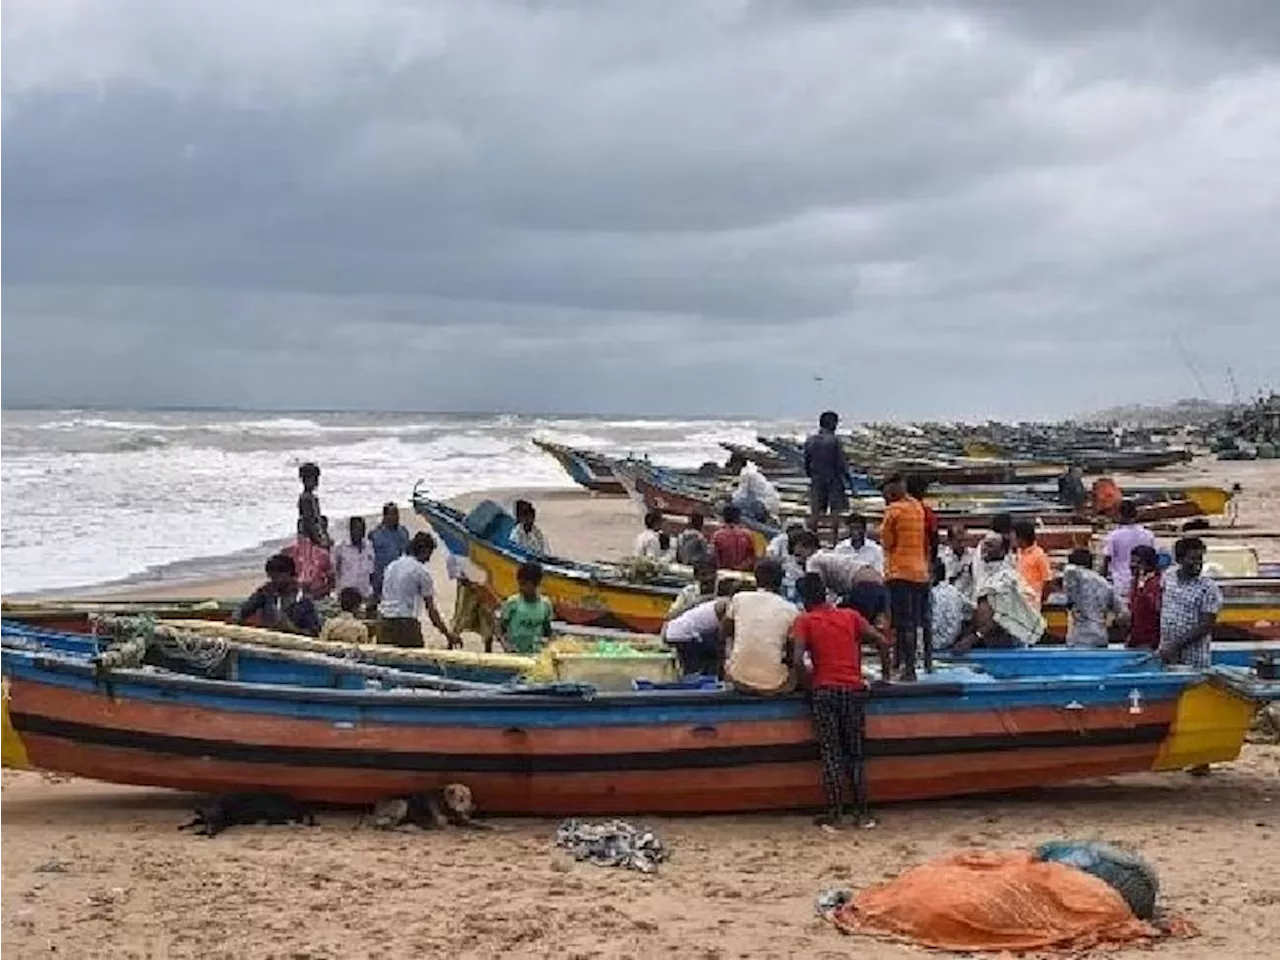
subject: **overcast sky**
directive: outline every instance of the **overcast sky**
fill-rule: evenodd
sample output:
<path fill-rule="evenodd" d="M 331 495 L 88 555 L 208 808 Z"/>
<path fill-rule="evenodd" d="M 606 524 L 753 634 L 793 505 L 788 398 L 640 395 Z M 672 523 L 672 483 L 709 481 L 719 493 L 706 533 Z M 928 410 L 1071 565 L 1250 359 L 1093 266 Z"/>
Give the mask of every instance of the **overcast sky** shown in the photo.
<path fill-rule="evenodd" d="M 955 3 L 642 0 L 344 0 L 3 0 L 3 399 L 5 404 L 799 414 L 830 405 L 856 417 L 1055 415 L 1201 393 L 1226 398 L 1228 367 L 1245 393 L 1280 381 L 1280 3 L 1270 0 L 975 0 Z"/>

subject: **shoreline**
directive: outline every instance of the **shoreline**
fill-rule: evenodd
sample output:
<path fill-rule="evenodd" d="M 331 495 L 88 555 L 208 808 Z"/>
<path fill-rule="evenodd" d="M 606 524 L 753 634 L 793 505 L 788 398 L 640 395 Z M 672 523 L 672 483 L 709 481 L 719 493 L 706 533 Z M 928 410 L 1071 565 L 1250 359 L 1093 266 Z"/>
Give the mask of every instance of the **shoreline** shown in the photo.
<path fill-rule="evenodd" d="M 234 592 L 248 583 L 257 585 L 264 560 L 292 542 L 289 538 L 263 539 L 253 546 L 223 554 L 182 559 L 150 568 L 124 578 L 75 586 L 3 594 L 3 600 L 24 602 L 76 599 L 100 601 L 108 600 L 237 599 L 252 591 Z M 574 485 L 561 488 L 521 487 L 482 488 L 445 499 L 448 505 L 467 510 L 484 499 L 507 501 L 522 498 L 538 502 L 553 502 L 598 496 Z M 401 521 L 411 532 L 430 529 L 413 511 L 410 502 L 396 501 L 401 510 Z M 370 530 L 380 521 L 380 514 L 363 514 Z M 345 527 L 347 516 L 331 519 L 331 527 L 337 521 L 339 534 Z M 625 497 L 607 498 L 622 503 Z"/>

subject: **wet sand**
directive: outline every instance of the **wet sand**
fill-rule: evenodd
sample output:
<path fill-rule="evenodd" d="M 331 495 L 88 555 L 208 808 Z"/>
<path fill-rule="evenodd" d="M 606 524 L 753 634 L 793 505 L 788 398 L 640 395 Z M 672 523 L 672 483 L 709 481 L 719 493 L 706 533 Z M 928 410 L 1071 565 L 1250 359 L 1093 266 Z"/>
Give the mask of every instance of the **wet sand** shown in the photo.
<path fill-rule="evenodd" d="M 493 832 L 380 832 L 365 828 L 351 811 L 321 811 L 319 827 L 241 827 L 209 841 L 175 829 L 189 818 L 190 796 L 5 770 L 0 815 L 3 832 L 3 931 L 5 954 L 14 957 L 251 957 L 302 958 L 446 956 L 649 957 L 908 957 L 925 955 L 920 949 L 845 938 L 813 915 L 813 896 L 822 888 L 877 883 L 930 856 L 960 846 L 1029 846 L 1054 838 L 1101 838 L 1133 846 L 1151 860 L 1161 874 L 1163 904 L 1199 925 L 1201 937 L 1158 945 L 1160 957 L 1209 958 L 1280 955 L 1280 876 L 1273 865 L 1280 832 L 1280 746 L 1248 746 L 1240 759 L 1199 780 L 1182 774 L 1141 775 L 1028 793 L 881 808 L 878 830 L 828 835 L 801 816 L 650 818 L 672 855 L 655 877 L 577 863 L 554 847 L 555 821 L 501 820 Z M 623 499 L 538 493 L 541 525 L 560 553 L 606 559 L 623 555 L 640 526 L 635 509 Z M 1252 530 L 1280 530 L 1280 464 L 1210 464 L 1181 471 L 1189 480 L 1243 482 L 1240 522 Z M 199 584 L 137 586 L 129 596 L 244 596 L 259 580 L 249 571 L 244 577 Z M 452 599 L 440 557 L 433 562 L 446 616 Z M 1280 559 L 1280 540 L 1254 539 L 1263 560 Z"/>

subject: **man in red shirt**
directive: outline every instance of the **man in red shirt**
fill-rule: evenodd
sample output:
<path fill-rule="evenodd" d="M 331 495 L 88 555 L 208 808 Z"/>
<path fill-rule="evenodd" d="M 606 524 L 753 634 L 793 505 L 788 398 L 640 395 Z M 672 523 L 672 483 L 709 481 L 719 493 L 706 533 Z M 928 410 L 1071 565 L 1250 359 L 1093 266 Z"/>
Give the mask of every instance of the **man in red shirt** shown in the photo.
<path fill-rule="evenodd" d="M 1131 590 L 1129 600 L 1130 629 L 1126 647 L 1155 650 L 1159 646 L 1162 597 L 1162 584 L 1157 553 L 1153 547 L 1146 545 L 1138 545 L 1130 552 Z"/>
<path fill-rule="evenodd" d="M 791 627 L 795 662 L 799 664 L 806 649 L 812 664 L 811 685 L 811 704 L 828 810 L 815 821 L 822 826 L 838 827 L 842 822 L 845 780 L 851 777 L 859 827 L 876 826 L 868 811 L 864 767 L 865 714 L 863 705 L 865 685 L 861 671 L 861 643 L 867 639 L 877 644 L 883 676 L 890 676 L 890 642 L 854 609 L 832 607 L 827 601 L 827 589 L 820 575 L 809 573 L 799 579 L 796 587 L 805 609 Z"/>
<path fill-rule="evenodd" d="M 712 535 L 711 544 L 718 570 L 753 571 L 756 563 L 755 545 L 751 534 L 740 525 L 742 511 L 736 504 L 729 504 L 724 507 L 722 514 L 723 525 Z"/>

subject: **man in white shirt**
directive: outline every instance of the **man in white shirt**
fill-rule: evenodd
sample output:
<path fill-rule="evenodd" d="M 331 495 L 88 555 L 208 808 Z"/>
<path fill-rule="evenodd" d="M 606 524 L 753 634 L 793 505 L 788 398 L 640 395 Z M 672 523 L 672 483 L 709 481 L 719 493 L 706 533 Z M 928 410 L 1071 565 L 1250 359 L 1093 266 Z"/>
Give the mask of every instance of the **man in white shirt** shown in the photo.
<path fill-rule="evenodd" d="M 449 648 L 462 647 L 461 638 L 445 624 L 435 604 L 433 580 L 426 566 L 436 547 L 436 541 L 429 533 L 419 532 L 413 536 L 406 554 L 391 562 L 384 571 L 381 600 L 379 604 L 378 642 L 403 647 L 424 647 L 419 608 L 424 607 L 432 623 L 446 638 Z"/>
<path fill-rule="evenodd" d="M 755 567 L 756 590 L 734 594 L 722 623 L 727 646 L 725 674 L 740 691 L 764 695 L 782 694 L 794 689 L 795 672 L 788 658 L 790 628 L 801 611 L 780 595 L 783 577 L 782 566 L 775 561 L 765 557 Z"/>
<path fill-rule="evenodd" d="M 724 597 L 713 597 L 702 601 L 675 617 L 664 625 L 664 639 L 675 651 L 683 676 L 705 675 L 716 676 L 720 673 L 722 643 L 721 632 L 721 621 L 730 601 Z"/>
<path fill-rule="evenodd" d="M 803 523 L 793 522 L 788 524 L 785 530 L 771 539 L 765 551 L 765 556 L 776 561 L 782 565 L 784 576 L 782 594 L 790 599 L 794 595 L 795 585 L 804 572 L 803 567 L 791 551 L 796 538 L 806 529 Z"/>
<path fill-rule="evenodd" d="M 867 523 L 864 517 L 856 514 L 848 517 L 849 537 L 836 545 L 836 551 L 848 554 L 856 558 L 860 565 L 873 567 L 882 578 L 884 574 L 884 553 L 881 544 L 867 538 Z"/>
<path fill-rule="evenodd" d="M 353 589 L 360 593 L 363 600 L 368 601 L 372 594 L 372 576 L 375 562 L 373 549 L 367 538 L 366 523 L 362 517 L 354 516 L 349 519 L 349 539 L 335 544 L 331 551 L 335 577 L 335 592 L 340 594 L 343 589 Z"/>
<path fill-rule="evenodd" d="M 636 537 L 633 550 L 633 556 L 669 565 L 674 559 L 674 545 L 669 534 L 662 530 L 664 516 L 661 511 L 652 510 L 646 513 L 644 520 L 645 529 Z"/>

